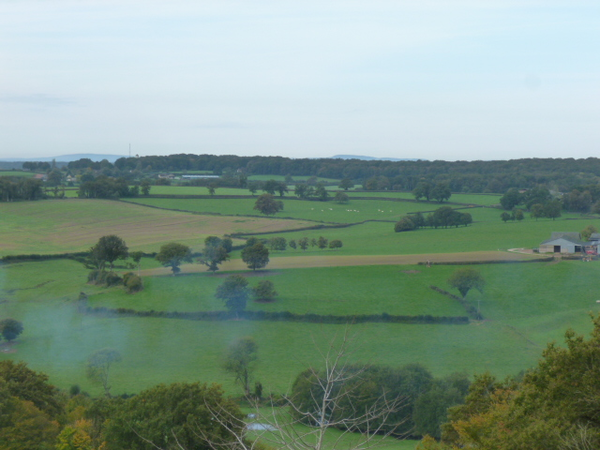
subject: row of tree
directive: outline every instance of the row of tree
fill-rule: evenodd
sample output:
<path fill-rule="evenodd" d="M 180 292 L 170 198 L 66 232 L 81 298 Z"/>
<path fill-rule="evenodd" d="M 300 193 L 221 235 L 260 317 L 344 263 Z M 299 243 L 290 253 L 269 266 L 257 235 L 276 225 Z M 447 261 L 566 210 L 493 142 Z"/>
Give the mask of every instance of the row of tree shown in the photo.
<path fill-rule="evenodd" d="M 336 239 L 330 241 L 326 238 L 320 235 L 319 238 L 315 238 L 309 239 L 308 237 L 304 237 L 297 240 L 291 238 L 288 242 L 284 237 L 274 237 L 267 240 L 267 244 L 271 250 L 284 251 L 288 246 L 294 250 L 299 248 L 305 252 L 309 247 L 316 247 L 320 249 L 330 248 L 331 249 L 335 249 L 343 247 L 343 241 Z"/>
<path fill-rule="evenodd" d="M 420 212 L 402 217 L 394 226 L 394 231 L 399 232 L 416 230 L 425 227 L 436 228 L 443 228 L 463 226 L 467 226 L 472 223 L 472 217 L 470 213 L 466 213 L 453 209 L 449 206 L 443 206 L 425 216 Z"/>

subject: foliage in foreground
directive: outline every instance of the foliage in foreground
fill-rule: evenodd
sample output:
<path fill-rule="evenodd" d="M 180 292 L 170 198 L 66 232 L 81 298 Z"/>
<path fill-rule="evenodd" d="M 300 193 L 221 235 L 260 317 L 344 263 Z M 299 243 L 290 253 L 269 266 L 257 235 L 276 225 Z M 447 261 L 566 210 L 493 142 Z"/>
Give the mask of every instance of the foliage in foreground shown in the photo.
<path fill-rule="evenodd" d="M 600 358 L 600 315 L 593 319 L 594 329 L 589 340 L 569 330 L 565 336 L 566 348 L 550 343 L 537 367 L 524 375 L 522 382 L 518 383 L 513 380 L 499 381 L 489 374 L 479 375 L 470 388 L 465 404 L 451 409 L 449 413 L 450 423 L 446 425 L 442 437 L 446 445 L 435 446 L 430 442 L 423 449 L 432 448 L 449 449 L 455 446 L 486 450 L 548 450 L 591 449 L 600 448 L 600 380 L 600 367 L 597 363 Z"/>

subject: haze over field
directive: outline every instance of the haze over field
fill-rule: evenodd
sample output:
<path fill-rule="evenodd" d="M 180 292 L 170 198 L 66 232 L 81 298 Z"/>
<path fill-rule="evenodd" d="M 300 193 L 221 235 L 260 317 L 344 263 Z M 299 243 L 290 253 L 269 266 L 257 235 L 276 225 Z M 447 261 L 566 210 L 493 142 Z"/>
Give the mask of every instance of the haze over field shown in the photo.
<path fill-rule="evenodd" d="M 390 2 L 382 0 L 364 1 L 244 2 L 228 0 L 218 2 L 96 1 L 75 2 L 71 0 L 2 2 L 0 20 L 0 113 L 3 142 L 0 157 L 35 157 L 79 153 L 127 154 L 131 142 L 133 155 L 196 153 L 314 157 L 349 154 L 402 158 L 446 159 L 505 159 L 525 157 L 586 157 L 596 155 L 599 140 L 600 98 L 599 80 L 600 8 L 597 2 L 515 1 Z"/>

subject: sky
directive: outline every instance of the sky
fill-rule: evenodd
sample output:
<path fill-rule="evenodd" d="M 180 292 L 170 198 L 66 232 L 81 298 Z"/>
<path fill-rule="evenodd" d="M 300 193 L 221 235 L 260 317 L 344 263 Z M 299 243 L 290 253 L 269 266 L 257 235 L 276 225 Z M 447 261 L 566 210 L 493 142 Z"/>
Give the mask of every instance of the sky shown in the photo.
<path fill-rule="evenodd" d="M 160 155 L 180 153 L 328 157 L 341 154 L 437 160 L 486 160 L 530 157 L 583 158 L 600 155 L 600 1 L 470 0 L 342 0 L 243 0 L 139 0 L 0 0 L 0 158 L 56 156 L 77 153 L 117 154 Z"/>

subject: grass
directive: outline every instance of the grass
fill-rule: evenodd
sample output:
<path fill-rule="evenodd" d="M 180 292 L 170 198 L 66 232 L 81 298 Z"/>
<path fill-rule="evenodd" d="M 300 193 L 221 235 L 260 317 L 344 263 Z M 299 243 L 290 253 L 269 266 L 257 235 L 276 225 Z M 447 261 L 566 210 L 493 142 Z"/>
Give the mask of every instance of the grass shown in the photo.
<path fill-rule="evenodd" d="M 235 338 L 250 335 L 257 340 L 260 350 L 257 379 L 276 392 L 285 391 L 298 373 L 309 364 L 320 364 L 313 340 L 321 344 L 344 330 L 344 326 L 303 323 L 233 321 L 219 322 L 198 322 L 182 320 L 81 316 L 76 311 L 76 298 L 81 290 L 90 294 L 93 304 L 111 304 L 142 309 L 198 309 L 216 304 L 210 297 L 221 278 L 207 275 L 145 279 L 149 295 L 124 296 L 119 290 L 106 290 L 84 284 L 86 272 L 77 262 L 63 260 L 46 262 L 6 265 L 1 270 L 4 302 L 0 306 L 0 316 L 23 320 L 26 330 L 18 342 L 16 354 L 0 354 L 0 359 L 12 358 L 25 360 L 35 369 L 49 373 L 53 382 L 64 388 L 76 383 L 95 393 L 101 392 L 84 378 L 83 365 L 88 355 L 102 347 L 114 347 L 123 354 L 123 362 L 114 366 L 113 383 L 115 393 L 135 392 L 161 382 L 201 380 L 208 382 L 219 380 L 229 390 L 236 390 L 232 380 L 221 372 L 220 361 L 225 348 Z M 478 300 L 487 321 L 464 326 L 380 324 L 362 324 L 351 327 L 358 337 L 357 361 L 397 366 L 418 361 L 438 375 L 459 371 L 478 373 L 488 370 L 499 376 L 514 374 L 534 364 L 548 340 L 559 340 L 567 327 L 572 326 L 580 332 L 591 329 L 588 312 L 598 309 L 594 284 L 598 267 L 577 261 L 564 261 L 559 264 L 538 263 L 477 266 L 488 282 L 484 293 L 470 292 L 467 298 L 474 305 Z M 461 311 L 455 302 L 428 289 L 429 283 L 443 287 L 454 266 L 380 267 L 281 270 L 270 278 L 282 294 L 279 301 L 270 305 L 251 305 L 251 309 L 293 309 L 301 311 L 343 313 L 388 310 L 417 312 L 426 310 L 432 314 Z M 408 274 L 402 271 L 414 269 L 421 272 Z M 570 292 L 567 297 L 556 292 Z"/>
<path fill-rule="evenodd" d="M 0 170 L 0 177 L 24 177 L 29 178 L 33 177 L 36 173 L 26 171 L 10 170 Z"/>
<path fill-rule="evenodd" d="M 554 221 L 547 219 L 536 220 L 527 219 L 522 222 L 503 223 L 499 218 L 499 211 L 495 209 L 475 208 L 469 210 L 475 222 L 468 227 L 431 229 L 427 228 L 409 232 L 396 233 L 393 229 L 394 223 L 369 222 L 344 228 L 303 231 L 280 234 L 288 239 L 317 238 L 321 235 L 329 239 L 339 239 L 343 241 L 344 247 L 334 252 L 341 255 L 369 255 L 444 253 L 502 250 L 514 248 L 535 248 L 544 240 L 548 239 L 553 231 L 571 231 L 578 232 L 590 223 L 600 229 L 600 219 L 582 218 L 576 215 L 567 215 Z M 323 251 L 310 249 L 306 251 L 288 249 L 282 253 L 286 256 L 299 255 L 323 255 Z"/>
<path fill-rule="evenodd" d="M 289 200 L 285 198 L 280 199 L 284 202 L 284 210 L 276 215 L 276 217 L 284 217 L 299 218 L 324 222 L 341 223 L 353 223 L 372 219 L 396 221 L 402 216 L 410 212 L 423 211 L 431 211 L 438 206 L 425 203 L 399 202 L 380 200 L 352 200 L 346 204 L 339 204 L 332 201 L 326 202 L 295 200 Z M 138 204 L 203 213 L 219 213 L 229 215 L 255 215 L 260 213 L 253 209 L 257 198 L 250 197 L 245 199 L 171 199 L 149 198 L 138 197 L 130 200 Z"/>
<path fill-rule="evenodd" d="M 184 381 L 221 382 L 229 392 L 239 392 L 232 379 L 220 369 L 222 353 L 233 339 L 250 335 L 258 341 L 260 358 L 255 377 L 271 391 L 286 392 L 296 375 L 308 365 L 320 363 L 313 341 L 323 343 L 345 330 L 343 326 L 300 323 L 235 321 L 219 322 L 86 316 L 78 315 L 75 303 L 80 291 L 88 293 L 93 304 L 159 310 L 215 309 L 220 306 L 212 296 L 222 278 L 205 273 L 179 277 L 145 278 L 146 291 L 132 296 L 117 288 L 109 290 L 84 284 L 87 272 L 78 262 L 62 260 L 0 266 L 0 317 L 13 317 L 24 322 L 25 331 L 16 346 L 17 353 L 0 353 L 0 359 L 25 360 L 32 368 L 49 373 L 52 382 L 65 389 L 75 383 L 98 395 L 101 390 L 87 381 L 83 368 L 87 356 L 102 347 L 114 347 L 123 354 L 123 362 L 115 365 L 111 375 L 115 393 L 135 392 L 161 382 Z M 596 264 L 565 260 L 558 264 L 536 263 L 477 266 L 487 281 L 485 293 L 470 292 L 467 298 L 473 305 L 479 304 L 486 321 L 465 326 L 377 324 L 373 323 L 352 326 L 352 332 L 358 335 L 357 361 L 397 366 L 417 362 L 428 366 L 436 376 L 464 370 L 471 374 L 488 370 L 500 377 L 516 373 L 535 364 L 547 342 L 561 339 L 568 326 L 585 333 L 592 328 L 588 313 L 597 311 Z M 102 235 L 115 233 L 124 238 L 131 249 L 156 250 L 161 242 L 176 240 L 200 248 L 204 235 L 231 232 L 258 232 L 308 224 L 301 221 L 193 215 L 104 200 L 67 200 L 1 204 L 3 241 L 1 253 L 50 253 L 88 249 Z M 249 304 L 249 309 L 286 310 L 327 314 L 371 313 L 461 315 L 461 306 L 428 288 L 431 283 L 446 289 L 445 282 L 455 266 L 431 266 L 325 267 L 271 271 L 249 279 L 253 285 L 264 275 L 273 281 L 281 297 L 273 304 Z M 343 249 L 274 252 L 273 258 L 300 255 L 326 261 L 330 255 L 352 256 L 465 252 L 536 246 L 554 231 L 578 231 L 591 223 L 600 229 L 600 220 L 568 215 L 555 221 L 527 219 L 520 223 L 501 223 L 499 209 L 471 208 L 475 223 L 468 227 L 393 233 L 393 223 L 370 222 L 352 227 L 280 234 L 286 238 L 319 237 L 344 240 Z M 406 213 L 395 208 L 430 208 L 435 204 L 353 200 L 347 205 L 325 204 L 333 210 L 315 211 L 318 202 L 286 201 L 285 215 L 292 213 L 302 218 L 327 217 L 344 221 Z M 211 199 L 186 203 L 223 211 L 252 205 L 252 198 L 239 200 Z M 157 263 L 144 259 L 142 268 L 155 267 Z M 377 212 L 385 203 L 393 213 Z M 165 200 L 170 205 L 185 200 Z M 350 206 L 361 213 L 349 213 Z"/>
<path fill-rule="evenodd" d="M 431 314 L 453 316 L 464 315 L 464 310 L 461 306 L 430 290 L 429 286 L 436 277 L 431 277 L 432 272 L 417 268 L 418 273 L 404 273 L 414 271 L 416 267 L 382 266 L 360 266 L 356 267 L 336 267 L 313 269 L 284 270 L 260 272 L 248 279 L 252 287 L 260 280 L 267 279 L 272 280 L 280 294 L 278 301 L 270 304 L 250 302 L 247 308 L 253 310 L 282 311 L 286 310 L 301 314 L 311 313 L 322 314 L 359 314 L 382 313 L 405 315 Z M 122 290 L 100 293 L 90 299 L 93 305 L 151 310 L 187 311 L 202 310 L 224 310 L 223 303 L 214 297 L 217 286 L 222 283 L 224 274 L 215 275 L 205 273 L 178 277 L 167 276 L 145 279 L 145 290 L 133 296 L 125 294 Z M 176 297 L 170 296 L 171 292 L 178 292 Z"/>
<path fill-rule="evenodd" d="M 461 203 L 486 206 L 498 204 L 502 195 L 498 194 L 471 194 L 453 193 L 449 201 L 452 203 Z M 414 200 L 414 197 L 411 192 L 390 191 L 386 192 L 358 191 L 354 190 L 350 190 L 346 192 L 350 197 L 363 197 L 396 198 L 401 199 Z M 432 205 L 430 209 L 434 209 L 442 205 L 432 201 L 428 204 Z"/>

